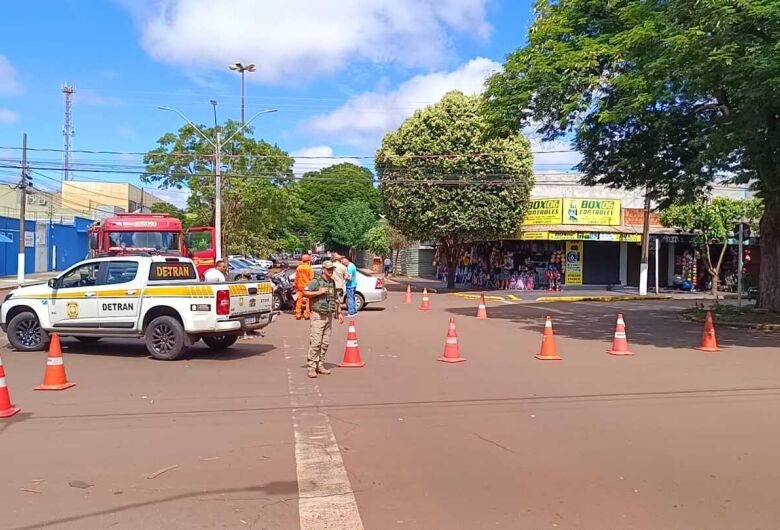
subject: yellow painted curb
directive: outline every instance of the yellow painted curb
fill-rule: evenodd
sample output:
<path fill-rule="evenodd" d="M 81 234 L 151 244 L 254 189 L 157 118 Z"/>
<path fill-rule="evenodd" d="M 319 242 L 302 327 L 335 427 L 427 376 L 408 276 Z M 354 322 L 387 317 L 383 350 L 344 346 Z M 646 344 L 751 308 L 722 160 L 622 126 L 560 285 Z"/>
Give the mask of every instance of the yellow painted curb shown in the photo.
<path fill-rule="evenodd" d="M 449 293 L 449 296 L 457 297 L 466 299 L 471 300 L 480 300 L 480 295 L 471 294 L 467 293 Z M 485 300 L 496 301 L 504 301 L 504 298 L 502 296 L 494 295 L 485 295 Z"/>
<path fill-rule="evenodd" d="M 646 296 L 630 295 L 615 295 L 613 296 L 545 296 L 536 298 L 536 302 L 546 303 L 553 302 L 583 302 L 587 301 L 602 302 L 627 301 L 658 300 L 665 300 L 672 299 L 672 295 L 650 295 Z"/>

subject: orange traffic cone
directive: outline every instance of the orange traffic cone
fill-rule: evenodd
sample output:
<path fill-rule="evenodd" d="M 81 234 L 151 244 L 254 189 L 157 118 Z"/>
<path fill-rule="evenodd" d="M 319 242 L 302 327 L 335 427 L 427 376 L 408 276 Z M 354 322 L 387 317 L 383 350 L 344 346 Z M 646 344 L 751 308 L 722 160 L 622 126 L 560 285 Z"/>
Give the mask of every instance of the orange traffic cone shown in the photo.
<path fill-rule="evenodd" d="M 627 338 L 625 330 L 625 323 L 622 314 L 618 314 L 617 319 L 612 348 L 606 351 L 609 354 L 619 356 L 627 356 L 634 355 L 634 352 L 629 351 L 628 346 Z"/>
<path fill-rule="evenodd" d="M 343 360 L 339 365 L 339 367 L 363 367 L 366 363 L 361 358 L 354 321 L 349 322 L 347 341 Z"/>
<path fill-rule="evenodd" d="M 450 318 L 447 336 L 445 340 L 445 347 L 443 356 L 437 359 L 438 361 L 451 363 L 463 362 L 467 360 L 459 356 L 460 355 L 454 318 Z"/>
<path fill-rule="evenodd" d="M 537 359 L 544 360 L 561 360 L 562 358 L 557 355 L 557 350 L 555 342 L 551 316 L 546 316 L 545 329 L 544 329 L 540 353 L 535 356 Z"/>
<path fill-rule="evenodd" d="M 477 313 L 477 319 L 486 319 L 488 318 L 486 309 L 484 292 L 481 295 Z"/>
<path fill-rule="evenodd" d="M 420 307 L 418 308 L 422 311 L 427 311 L 431 310 L 430 304 L 429 303 L 429 299 L 427 291 L 427 288 L 424 288 L 422 297 L 422 301 Z"/>
<path fill-rule="evenodd" d="M 0 357 L 0 418 L 5 418 L 10 417 L 22 410 L 13 406 L 11 402 L 9 392 L 7 388 L 4 369 L 2 364 L 2 360 Z"/>
<path fill-rule="evenodd" d="M 43 384 L 35 387 L 35 390 L 63 390 L 75 386 L 75 383 L 68 382 L 65 370 L 62 354 L 60 342 L 58 334 L 52 334 L 44 380 Z"/>
<path fill-rule="evenodd" d="M 405 302 L 407 304 L 412 304 L 411 286 L 409 285 L 407 285 L 406 295 Z"/>
<path fill-rule="evenodd" d="M 721 351 L 717 344 L 716 335 L 711 313 L 708 311 L 706 315 L 705 323 L 700 346 L 696 348 L 701 351 L 710 352 L 714 352 Z"/>

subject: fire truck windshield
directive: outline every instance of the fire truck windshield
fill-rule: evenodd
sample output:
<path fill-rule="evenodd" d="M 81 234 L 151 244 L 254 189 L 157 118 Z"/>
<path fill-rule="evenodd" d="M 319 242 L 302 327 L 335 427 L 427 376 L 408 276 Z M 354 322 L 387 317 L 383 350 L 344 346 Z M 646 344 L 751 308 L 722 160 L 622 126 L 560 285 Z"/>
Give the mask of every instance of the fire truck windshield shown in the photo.
<path fill-rule="evenodd" d="M 153 249 L 162 252 L 177 252 L 180 250 L 179 245 L 179 233 L 173 232 L 135 231 L 137 232 L 108 232 L 109 243 L 109 247 L 117 248 Z"/>

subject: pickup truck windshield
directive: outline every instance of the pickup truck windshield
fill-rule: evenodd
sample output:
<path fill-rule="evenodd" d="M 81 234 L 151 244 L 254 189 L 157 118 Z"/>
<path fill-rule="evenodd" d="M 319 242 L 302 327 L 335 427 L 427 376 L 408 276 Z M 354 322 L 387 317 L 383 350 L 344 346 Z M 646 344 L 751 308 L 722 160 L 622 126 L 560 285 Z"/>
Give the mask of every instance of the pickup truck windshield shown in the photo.
<path fill-rule="evenodd" d="M 154 249 L 158 251 L 179 251 L 179 234 L 175 232 L 138 231 L 134 232 L 109 232 L 109 247 L 131 248 L 146 249 Z"/>

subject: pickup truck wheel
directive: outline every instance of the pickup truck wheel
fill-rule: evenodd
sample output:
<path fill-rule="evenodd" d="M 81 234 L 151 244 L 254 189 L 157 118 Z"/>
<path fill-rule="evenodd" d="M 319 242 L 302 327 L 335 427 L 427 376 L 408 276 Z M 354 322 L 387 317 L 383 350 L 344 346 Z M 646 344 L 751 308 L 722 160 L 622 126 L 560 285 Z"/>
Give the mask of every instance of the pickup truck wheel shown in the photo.
<path fill-rule="evenodd" d="M 274 292 L 272 300 L 272 310 L 277 311 L 281 310 L 282 306 L 282 300 L 281 296 L 278 292 Z"/>
<path fill-rule="evenodd" d="M 41 328 L 39 320 L 35 313 L 29 312 L 22 312 L 11 319 L 8 326 L 7 336 L 10 343 L 16 350 L 29 352 L 45 350 L 49 340 L 48 334 Z"/>
<path fill-rule="evenodd" d="M 231 335 L 211 336 L 207 336 L 203 337 L 203 342 L 213 350 L 217 350 L 218 351 L 226 349 L 233 345 L 238 339 L 238 335 L 233 334 Z"/>
<path fill-rule="evenodd" d="M 161 316 L 152 320 L 148 325 L 145 331 L 145 339 L 148 352 L 155 358 L 161 360 L 174 360 L 180 357 L 186 348 L 187 340 L 186 334 L 180 322 L 174 318 L 169 316 Z"/>

